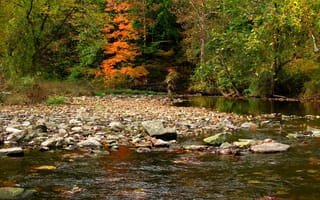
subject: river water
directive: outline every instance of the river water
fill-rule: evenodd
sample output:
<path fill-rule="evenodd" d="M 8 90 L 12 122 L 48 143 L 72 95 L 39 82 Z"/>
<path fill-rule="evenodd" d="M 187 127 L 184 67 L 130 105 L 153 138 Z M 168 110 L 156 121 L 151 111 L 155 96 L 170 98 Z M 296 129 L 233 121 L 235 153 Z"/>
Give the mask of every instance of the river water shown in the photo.
<path fill-rule="evenodd" d="M 319 115 L 316 107 L 312 109 L 307 106 L 294 102 L 295 106 L 290 106 L 285 103 L 280 106 L 275 102 L 260 102 L 254 102 L 255 107 L 241 106 L 240 111 L 237 103 L 232 103 L 236 108 L 225 110 L 248 114 L 255 114 L 279 112 L 296 116 L 283 119 L 276 119 L 268 125 L 260 127 L 256 132 L 238 131 L 242 138 L 271 138 L 278 141 L 291 144 L 290 150 L 284 153 L 268 154 L 257 154 L 247 153 L 240 156 L 221 156 L 213 154 L 197 153 L 154 152 L 150 153 L 138 153 L 127 147 L 121 147 L 118 151 L 105 155 L 92 152 L 85 152 L 52 151 L 46 152 L 32 151 L 26 152 L 25 156 L 20 158 L 0 158 L 0 187 L 7 186 L 15 186 L 36 189 L 37 193 L 29 199 L 154 199 L 288 199 L 303 199 L 307 200 L 320 198 L 320 139 L 312 138 L 307 138 L 291 141 L 284 136 L 290 133 L 302 132 L 309 126 L 320 128 L 320 117 L 311 117 L 305 115 Z M 214 101 L 208 97 L 209 101 L 189 99 L 184 105 L 203 106 L 217 109 L 216 102 L 212 107 Z M 201 143 L 202 137 L 198 138 L 184 138 L 180 143 Z M 33 170 L 35 166 L 55 166 L 55 170 Z M 186 158 L 197 162 L 181 163 L 175 161 Z M 273 104 L 272 109 L 269 104 Z"/>

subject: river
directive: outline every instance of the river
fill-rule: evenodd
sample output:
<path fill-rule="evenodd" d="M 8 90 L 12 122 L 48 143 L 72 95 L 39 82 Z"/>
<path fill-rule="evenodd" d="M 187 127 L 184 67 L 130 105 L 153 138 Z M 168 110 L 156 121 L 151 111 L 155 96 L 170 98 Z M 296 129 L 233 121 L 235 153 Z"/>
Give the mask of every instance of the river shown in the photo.
<path fill-rule="evenodd" d="M 258 115 L 265 113 L 281 113 L 295 117 L 276 118 L 267 126 L 259 127 L 256 132 L 238 131 L 242 138 L 264 138 L 268 137 L 281 142 L 290 143 L 291 147 L 288 152 L 272 154 L 258 154 L 246 153 L 239 156 L 225 156 L 201 153 L 177 153 L 164 151 L 162 152 L 138 153 L 134 150 L 127 147 L 121 146 L 119 150 L 108 154 L 103 154 L 87 151 L 56 151 L 40 152 L 35 150 L 26 152 L 25 156 L 16 158 L 8 157 L 0 158 L 0 187 L 7 186 L 16 186 L 35 189 L 36 193 L 27 199 L 151 199 L 286 199 L 303 199 L 307 200 L 320 198 L 320 139 L 314 138 L 306 138 L 290 141 L 286 138 L 286 134 L 304 131 L 308 125 L 319 129 L 320 125 L 319 113 L 316 105 L 310 106 L 295 102 L 267 102 L 259 101 L 250 104 L 244 100 L 240 104 L 229 99 L 224 100 L 205 97 L 201 100 L 197 97 L 182 103 L 178 106 L 203 106 L 209 109 L 218 109 L 217 105 L 225 105 L 221 111 Z M 202 137 L 197 138 L 185 138 L 179 143 L 194 144 L 201 144 Z M 34 166 L 55 166 L 46 170 L 34 170 Z M 184 158 L 196 162 L 183 163 L 175 162 Z"/>

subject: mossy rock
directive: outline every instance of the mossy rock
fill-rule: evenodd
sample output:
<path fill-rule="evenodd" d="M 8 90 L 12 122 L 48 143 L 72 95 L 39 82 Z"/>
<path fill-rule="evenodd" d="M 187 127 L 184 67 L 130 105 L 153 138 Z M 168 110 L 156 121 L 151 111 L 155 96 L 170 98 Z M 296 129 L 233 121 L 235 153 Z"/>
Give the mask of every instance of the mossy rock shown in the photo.
<path fill-rule="evenodd" d="M 207 144 L 210 145 L 218 146 L 222 144 L 223 143 L 227 142 L 228 139 L 230 135 L 230 133 L 219 133 L 217 134 L 216 134 L 212 136 L 208 137 L 202 140 Z"/>
<path fill-rule="evenodd" d="M 28 198 L 32 196 L 36 191 L 37 190 L 32 189 L 28 189 L 16 187 L 1 187 L 0 190 L 0 199 L 4 199 L 8 200 L 15 199 L 19 199 Z"/>

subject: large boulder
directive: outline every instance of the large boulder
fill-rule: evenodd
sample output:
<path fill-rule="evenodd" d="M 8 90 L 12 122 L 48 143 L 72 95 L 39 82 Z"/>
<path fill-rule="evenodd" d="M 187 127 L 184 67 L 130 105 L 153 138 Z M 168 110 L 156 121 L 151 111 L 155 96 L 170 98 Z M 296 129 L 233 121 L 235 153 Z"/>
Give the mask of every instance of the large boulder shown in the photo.
<path fill-rule="evenodd" d="M 24 150 L 20 147 L 14 147 L 12 148 L 0 149 L 0 156 L 5 156 L 16 157 L 20 157 L 24 156 Z"/>
<path fill-rule="evenodd" d="M 282 152 L 287 151 L 290 147 L 289 145 L 275 142 L 270 142 L 272 143 L 264 143 L 256 145 L 251 146 L 251 150 L 254 152 L 259 153 L 269 153 Z"/>
<path fill-rule="evenodd" d="M 143 127 L 151 137 L 156 137 L 154 138 L 165 140 L 167 141 L 172 140 L 176 140 L 177 138 L 177 134 L 176 129 L 172 128 L 165 128 L 162 122 L 160 121 L 146 121 L 142 122 L 142 124 Z"/>

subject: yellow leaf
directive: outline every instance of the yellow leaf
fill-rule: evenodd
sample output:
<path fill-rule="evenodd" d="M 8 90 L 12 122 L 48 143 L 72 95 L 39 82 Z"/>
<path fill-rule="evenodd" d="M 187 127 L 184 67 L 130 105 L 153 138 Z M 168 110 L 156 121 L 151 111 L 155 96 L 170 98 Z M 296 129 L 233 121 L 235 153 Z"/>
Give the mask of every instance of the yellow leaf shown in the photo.
<path fill-rule="evenodd" d="M 310 169 L 306 171 L 309 173 L 312 173 L 313 174 L 318 172 L 318 170 L 317 170 Z"/>
<path fill-rule="evenodd" d="M 34 167 L 31 169 L 36 170 L 54 170 L 57 168 L 54 166 L 44 165 L 42 166 Z"/>
<path fill-rule="evenodd" d="M 257 184 L 262 183 L 258 180 L 248 180 L 248 183 L 251 184 Z"/>

